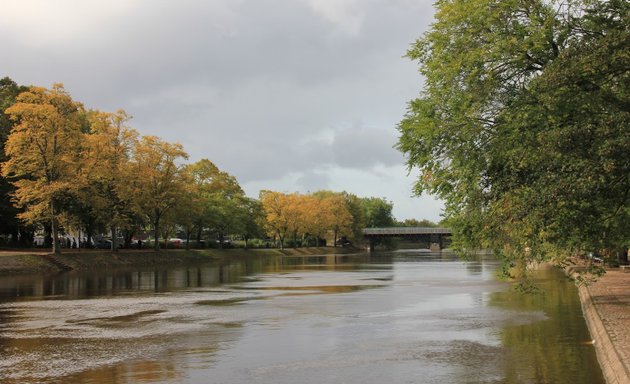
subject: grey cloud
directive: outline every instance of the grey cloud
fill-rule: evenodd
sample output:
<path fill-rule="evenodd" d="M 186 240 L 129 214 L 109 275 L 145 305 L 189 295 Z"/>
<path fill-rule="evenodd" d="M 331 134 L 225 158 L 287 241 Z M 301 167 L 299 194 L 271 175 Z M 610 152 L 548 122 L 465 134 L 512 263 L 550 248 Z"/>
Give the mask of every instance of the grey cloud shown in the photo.
<path fill-rule="evenodd" d="M 310 193 L 315 192 L 321 190 L 329 189 L 331 177 L 324 169 L 320 171 L 308 171 L 303 173 L 296 181 L 299 191 L 306 193 Z"/>
<path fill-rule="evenodd" d="M 119 1 L 116 10 L 103 16 L 85 15 L 91 21 L 75 24 L 82 15 L 66 16 L 72 9 L 70 0 L 64 0 L 66 12 L 46 28 L 70 28 L 48 38 L 27 21 L 12 23 L 12 31 L 0 25 L 0 43 L 3 47 L 3 73 L 20 83 L 46 86 L 62 81 L 74 98 L 93 108 L 111 111 L 122 108 L 134 117 L 130 124 L 141 132 L 181 143 L 194 161 L 205 157 L 237 177 L 240 183 L 266 184 L 272 190 L 276 181 L 291 179 L 301 188 L 314 189 L 316 183 L 331 185 L 330 170 L 339 168 L 367 171 L 379 166 L 402 164 L 404 160 L 392 147 L 396 140 L 395 126 L 404 113 L 406 102 L 418 93 L 421 80 L 414 63 L 402 58 L 410 43 L 424 32 L 432 17 L 432 2 L 409 0 L 363 0 L 351 4 L 359 16 L 346 28 L 315 12 L 306 0 L 257 0 L 171 1 L 157 0 Z M 27 7 L 30 0 L 18 0 Z M 366 191 L 372 188 L 367 180 Z"/>
<path fill-rule="evenodd" d="M 392 147 L 396 141 L 395 130 L 371 129 L 357 127 L 349 129 L 345 129 L 337 134 L 332 144 L 332 148 L 335 158 L 335 164 L 343 168 L 369 169 L 378 165 L 389 166 L 403 163 L 403 156 Z"/>

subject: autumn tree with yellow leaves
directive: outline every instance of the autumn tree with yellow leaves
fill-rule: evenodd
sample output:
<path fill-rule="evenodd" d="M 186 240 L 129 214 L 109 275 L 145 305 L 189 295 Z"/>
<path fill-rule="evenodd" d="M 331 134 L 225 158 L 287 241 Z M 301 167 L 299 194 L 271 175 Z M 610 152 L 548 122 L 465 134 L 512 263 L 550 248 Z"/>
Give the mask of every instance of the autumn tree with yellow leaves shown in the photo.
<path fill-rule="evenodd" d="M 318 245 L 320 238 L 325 238 L 328 233 L 332 234 L 333 243 L 335 247 L 340 236 L 352 236 L 354 219 L 347 202 L 343 194 L 329 191 L 322 191 L 309 195 L 305 195 L 297 193 L 287 194 L 270 191 L 263 191 L 260 197 L 262 206 L 265 213 L 267 231 L 269 235 L 277 238 L 280 242 L 280 246 L 283 248 L 287 234 L 292 235 L 294 247 L 298 245 L 298 237 L 303 239 L 307 236 L 313 237 Z"/>
<path fill-rule="evenodd" d="M 58 230 L 60 214 L 64 211 L 64 205 L 76 192 L 76 175 L 81 164 L 82 152 L 82 142 L 81 119 L 84 112 L 81 104 L 73 100 L 61 84 L 55 84 L 50 90 L 42 87 L 30 87 L 28 91 L 20 94 L 13 105 L 5 111 L 15 123 L 5 147 L 5 152 L 8 158 L 2 165 L 2 172 L 5 177 L 13 179 L 16 190 L 14 196 L 14 202 L 25 210 L 18 216 L 27 222 L 34 223 L 48 222 L 52 231 L 54 253 L 60 253 Z"/>
<path fill-rule="evenodd" d="M 88 118 L 90 129 L 89 134 L 85 135 L 85 163 L 83 175 L 83 190 L 82 200 L 91 202 L 91 209 L 109 229 L 112 235 L 112 251 L 118 250 L 117 237 L 118 228 L 129 225 L 133 218 L 135 208 L 132 202 L 133 192 L 131 188 L 133 175 L 129 166 L 131 154 L 137 145 L 138 133 L 127 125 L 130 117 L 125 111 L 120 110 L 114 113 L 95 111 L 89 111 Z"/>
<path fill-rule="evenodd" d="M 1 158 L 2 175 L 13 184 L 12 200 L 21 210 L 20 219 L 39 227 L 51 228 L 54 252 L 60 252 L 59 235 L 60 227 L 66 232 L 77 230 L 87 235 L 88 245 L 92 233 L 111 233 L 113 251 L 118 248 L 117 240 L 121 229 L 130 234 L 148 223 L 153 232 L 155 250 L 159 249 L 160 234 L 166 240 L 170 235 L 185 232 L 188 245 L 192 233 L 196 232 L 199 247 L 203 232 L 212 239 L 218 238 L 220 247 L 224 236 L 238 234 L 245 240 L 261 235 L 263 225 L 267 235 L 278 240 L 279 247 L 284 247 L 288 236 L 292 237 L 293 246 L 318 245 L 321 239 L 331 239 L 335 245 L 340 237 L 357 238 L 371 215 L 365 204 L 369 200 L 344 192 L 321 191 L 311 194 L 285 193 L 263 190 L 258 200 L 247 197 L 235 177 L 220 169 L 207 158 L 189 165 L 182 162 L 188 157 L 181 144 L 173 144 L 154 136 L 141 136 L 128 125 L 131 116 L 121 110 L 113 113 L 94 110 L 87 111 L 66 92 L 62 85 L 56 84 L 50 89 L 31 86 L 14 98 L 4 97 L 3 110 L 12 123 L 2 131 L 10 131 Z"/>
<path fill-rule="evenodd" d="M 155 136 L 143 136 L 137 144 L 129 164 L 129 169 L 135 177 L 130 180 L 130 192 L 139 208 L 146 214 L 152 225 L 155 242 L 154 246 L 155 250 L 159 250 L 160 225 L 167 214 L 176 207 L 180 200 L 184 195 L 184 182 L 182 167 L 177 162 L 188 157 L 181 144 L 174 144 L 166 142 Z"/>
<path fill-rule="evenodd" d="M 346 201 L 341 194 L 334 194 L 321 200 L 322 210 L 327 213 L 327 223 L 329 228 L 333 234 L 333 245 L 336 246 L 339 239 L 343 236 L 350 236 L 352 233 L 352 228 L 353 218 L 351 214 Z"/>
<path fill-rule="evenodd" d="M 274 238 L 278 239 L 280 248 L 284 248 L 284 243 L 287 232 L 290 226 L 289 221 L 290 220 L 287 214 L 289 201 L 288 196 L 282 193 L 266 190 L 260 191 L 259 198 L 263 207 L 264 217 L 264 224 L 268 235 Z"/>

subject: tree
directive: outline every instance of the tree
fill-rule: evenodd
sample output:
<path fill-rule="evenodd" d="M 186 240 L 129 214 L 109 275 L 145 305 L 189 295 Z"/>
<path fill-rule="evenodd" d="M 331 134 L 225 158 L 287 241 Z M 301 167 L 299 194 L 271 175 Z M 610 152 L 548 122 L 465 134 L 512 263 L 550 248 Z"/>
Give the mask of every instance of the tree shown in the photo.
<path fill-rule="evenodd" d="M 182 171 L 183 187 L 181 202 L 175 209 L 175 220 L 184 231 L 186 238 L 186 249 L 190 249 L 190 240 L 195 231 L 197 234 L 197 246 L 200 245 L 201 232 L 206 221 L 207 206 L 202 194 L 203 185 L 198 183 L 194 175 L 194 170 L 195 164 L 185 165 Z"/>
<path fill-rule="evenodd" d="M 240 220 L 242 210 L 249 210 L 244 204 L 245 195 L 236 178 L 228 173 L 220 170 L 214 163 L 207 159 L 203 159 L 195 163 L 187 166 L 187 170 L 196 188 L 196 198 L 202 206 L 194 210 L 194 224 L 197 230 L 197 240 L 199 241 L 204 227 L 217 234 L 220 248 L 222 246 L 224 237 L 228 231 L 238 231 L 242 228 Z"/>
<path fill-rule="evenodd" d="M 236 208 L 233 213 L 235 224 L 233 232 L 241 234 L 245 243 L 245 248 L 248 248 L 248 240 L 257 236 L 261 236 L 263 232 L 260 224 L 263 218 L 263 212 L 261 203 L 256 199 L 243 196 L 236 200 Z"/>
<path fill-rule="evenodd" d="M 308 208 L 310 206 L 307 201 L 309 197 L 297 193 L 293 193 L 285 196 L 287 203 L 283 212 L 288 224 L 288 232 L 293 236 L 293 247 L 298 247 L 298 237 L 305 234 L 308 217 L 315 212 Z"/>
<path fill-rule="evenodd" d="M 179 159 L 187 159 L 187 155 L 180 144 L 172 144 L 164 141 L 154 136 L 143 136 L 136 146 L 130 161 L 129 168 L 135 177 L 130 184 L 135 204 L 147 215 L 153 227 L 155 241 L 154 246 L 155 250 L 159 250 L 159 241 L 161 220 L 176 206 L 184 194 L 182 167 L 176 163 Z"/>
<path fill-rule="evenodd" d="M 347 207 L 352 217 L 352 231 L 351 238 L 354 242 L 363 238 L 363 233 L 362 231 L 366 226 L 365 212 L 363 211 L 361 199 L 355 195 L 344 191 L 342 194 L 345 198 Z"/>
<path fill-rule="evenodd" d="M 326 237 L 326 232 L 329 228 L 330 218 L 330 210 L 324 209 L 321 197 L 315 194 L 311 195 L 296 195 L 296 198 L 293 199 L 294 207 L 292 211 L 295 223 L 293 226 L 295 229 L 295 238 L 299 232 L 303 238 L 307 237 L 314 238 L 316 246 L 319 246 L 319 240 Z"/>
<path fill-rule="evenodd" d="M 420 63 L 420 71 L 426 78 L 424 90 L 419 98 L 410 102 L 407 114 L 399 125 L 400 137 L 397 148 L 407 155 L 407 166 L 421 170 L 414 191 L 433 193 L 445 200 L 448 224 L 454 229 L 455 243 L 460 249 L 493 248 L 511 266 L 516 266 L 523 275 L 530 261 L 565 257 L 583 249 L 606 249 L 626 241 L 629 230 L 630 163 L 627 154 L 630 150 L 630 96 L 628 89 L 630 78 L 630 5 L 624 1 L 536 1 L 453 0 L 437 2 L 436 23 L 408 52 L 408 56 Z"/>
<path fill-rule="evenodd" d="M 280 244 L 280 249 L 284 248 L 284 241 L 290 226 L 290 219 L 287 215 L 287 212 L 289 201 L 288 195 L 272 191 L 264 190 L 260 192 L 260 199 L 266 220 L 265 221 L 266 228 L 268 235 L 278 239 Z"/>
<path fill-rule="evenodd" d="M 323 209 L 328 212 L 329 223 L 328 221 L 329 228 L 333 233 L 333 246 L 336 247 L 338 239 L 343 236 L 349 236 L 352 232 L 352 216 L 348 207 L 347 202 L 344 196 L 340 194 L 337 194 L 323 199 Z"/>
<path fill-rule="evenodd" d="M 89 111 L 88 118 L 90 133 L 85 136 L 86 144 L 86 161 L 81 175 L 85 181 L 81 202 L 89 207 L 84 207 L 79 211 L 84 212 L 90 210 L 107 226 L 112 235 L 112 251 L 118 251 L 117 237 L 118 229 L 131 224 L 131 220 L 135 216 L 130 198 L 132 194 L 129 188 L 132 184 L 132 179 L 136 177 L 130 170 L 129 163 L 131 154 L 137 144 L 138 133 L 126 125 L 130 118 L 126 111 L 120 110 L 115 113 L 109 113 L 97 111 Z"/>
<path fill-rule="evenodd" d="M 70 199 L 75 188 L 76 167 L 80 162 L 82 144 L 81 117 L 83 107 L 72 99 L 61 84 L 55 84 L 51 90 L 39 87 L 32 87 L 18 96 L 15 103 L 5 111 L 16 123 L 6 143 L 5 151 L 8 158 L 2 165 L 3 176 L 14 179 L 13 184 L 16 188 L 14 200 L 18 206 L 24 209 L 18 216 L 29 223 L 50 222 L 53 239 L 53 252 L 60 253 L 58 233 L 59 217 L 65 203 Z"/>
<path fill-rule="evenodd" d="M 362 198 L 361 203 L 365 220 L 365 227 L 386 227 L 393 226 L 395 221 L 392 213 L 393 207 L 392 203 L 383 198 L 370 197 L 368 198 Z"/>
<path fill-rule="evenodd" d="M 333 246 L 337 246 L 337 241 L 339 237 L 346 237 L 353 234 L 353 229 L 354 217 L 351 211 L 351 200 L 346 192 L 336 192 L 323 190 L 313 193 L 313 196 L 319 200 L 318 209 L 320 212 L 320 223 L 326 231 L 330 230 L 333 234 Z"/>
<path fill-rule="evenodd" d="M 209 200 L 212 194 L 217 188 L 217 183 L 214 182 L 219 172 L 218 167 L 208 159 L 202 159 L 197 162 L 186 166 L 186 172 L 189 176 L 194 189 L 192 198 L 199 203 L 190 213 L 192 214 L 189 217 L 192 225 L 191 230 L 194 228 L 197 232 L 196 236 L 197 246 L 201 244 L 202 231 L 210 225 L 211 217 L 211 208 Z"/>
<path fill-rule="evenodd" d="M 22 92 L 27 91 L 27 87 L 17 85 L 14 81 L 7 77 L 0 79 L 0 162 L 6 161 L 5 149 L 5 145 L 14 123 L 12 122 L 10 118 L 4 111 L 14 104 L 18 95 Z M 15 191 L 14 186 L 4 177 L 0 175 L 0 217 L 3 217 L 0 221 L 0 233 L 12 235 L 12 241 L 16 244 L 19 234 L 24 235 L 20 229 L 18 216 L 19 210 L 11 201 L 11 197 Z"/>
<path fill-rule="evenodd" d="M 427 219 L 418 220 L 416 219 L 407 219 L 402 222 L 398 222 L 396 226 L 407 227 L 437 227 L 437 224 Z"/>

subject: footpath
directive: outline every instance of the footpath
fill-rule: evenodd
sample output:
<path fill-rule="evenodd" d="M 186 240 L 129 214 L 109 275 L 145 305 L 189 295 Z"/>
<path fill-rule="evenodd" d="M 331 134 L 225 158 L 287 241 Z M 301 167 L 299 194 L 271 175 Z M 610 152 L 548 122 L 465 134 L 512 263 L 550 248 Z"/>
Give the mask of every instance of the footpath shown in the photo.
<path fill-rule="evenodd" d="M 605 377 L 608 384 L 630 384 L 630 271 L 624 272 L 618 269 L 609 269 L 604 276 L 600 277 L 597 282 L 579 288 L 579 292 L 584 315 L 595 344 L 598 358 Z"/>

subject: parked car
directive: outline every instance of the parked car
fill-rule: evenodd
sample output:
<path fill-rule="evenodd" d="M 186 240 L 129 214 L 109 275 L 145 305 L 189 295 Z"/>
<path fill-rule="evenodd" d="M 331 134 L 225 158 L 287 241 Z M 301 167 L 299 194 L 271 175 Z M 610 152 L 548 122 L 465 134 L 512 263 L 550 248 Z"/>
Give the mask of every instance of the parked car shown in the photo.
<path fill-rule="evenodd" d="M 184 245 L 184 240 L 183 240 L 179 238 L 169 238 L 168 241 L 168 247 L 171 248 L 182 248 Z"/>
<path fill-rule="evenodd" d="M 105 238 L 101 238 L 99 239 L 95 239 L 94 242 L 94 247 L 100 249 L 111 249 L 112 247 L 112 240 L 110 239 Z M 117 248 L 121 248 L 125 245 L 122 239 L 118 239 L 117 244 Z"/>

